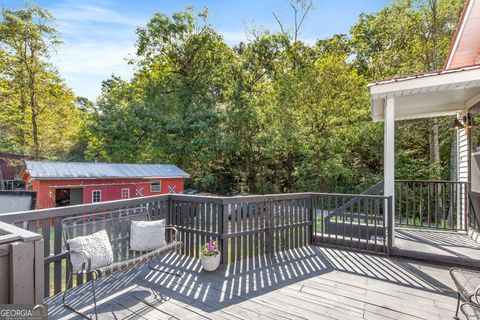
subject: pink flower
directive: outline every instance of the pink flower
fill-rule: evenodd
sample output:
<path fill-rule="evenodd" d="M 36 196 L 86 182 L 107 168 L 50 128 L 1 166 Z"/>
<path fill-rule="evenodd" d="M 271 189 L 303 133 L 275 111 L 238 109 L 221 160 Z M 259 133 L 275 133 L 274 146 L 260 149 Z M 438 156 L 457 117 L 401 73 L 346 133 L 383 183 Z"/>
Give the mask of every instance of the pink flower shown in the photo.
<path fill-rule="evenodd" d="M 215 246 L 211 245 L 206 248 L 208 249 L 206 250 L 211 251 L 215 250 Z"/>
<path fill-rule="evenodd" d="M 216 241 L 212 239 L 209 240 L 210 243 L 214 243 Z"/>

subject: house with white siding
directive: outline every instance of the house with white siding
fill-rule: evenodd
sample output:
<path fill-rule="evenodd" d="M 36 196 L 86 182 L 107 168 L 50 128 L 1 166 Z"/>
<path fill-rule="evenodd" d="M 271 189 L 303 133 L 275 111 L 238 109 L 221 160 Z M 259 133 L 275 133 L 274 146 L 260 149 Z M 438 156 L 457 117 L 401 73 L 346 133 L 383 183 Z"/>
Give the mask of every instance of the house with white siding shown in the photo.
<path fill-rule="evenodd" d="M 395 234 L 395 225 L 409 224 L 408 220 L 412 218 L 418 220 L 420 215 L 421 226 L 427 225 L 450 224 L 452 229 L 465 231 L 474 239 L 479 240 L 480 200 L 480 154 L 472 144 L 472 132 L 478 129 L 473 119 L 480 112 L 480 0 L 469 0 L 466 4 L 449 52 L 442 70 L 377 81 L 369 84 L 371 104 L 371 114 L 373 121 L 384 121 L 384 194 L 393 197 L 393 211 L 398 213 L 393 228 Z M 395 120 L 430 118 L 450 115 L 454 124 L 451 128 L 456 131 L 456 174 L 455 181 L 431 182 L 407 182 L 408 194 L 398 188 L 399 183 L 395 179 Z M 416 204 L 415 208 L 409 207 L 408 198 L 422 199 L 428 193 L 428 201 Z M 393 238 L 393 247 L 401 247 L 404 241 L 396 234 Z M 448 197 L 457 199 L 457 205 L 448 207 Z M 479 250 L 468 252 L 466 256 L 478 255 Z M 435 203 L 430 201 L 432 197 L 441 198 Z M 404 196 L 406 203 L 397 198 Z M 419 244 L 415 241 L 408 249 Z M 430 220 L 422 219 L 422 214 Z M 436 221 L 430 221 L 434 215 Z"/>

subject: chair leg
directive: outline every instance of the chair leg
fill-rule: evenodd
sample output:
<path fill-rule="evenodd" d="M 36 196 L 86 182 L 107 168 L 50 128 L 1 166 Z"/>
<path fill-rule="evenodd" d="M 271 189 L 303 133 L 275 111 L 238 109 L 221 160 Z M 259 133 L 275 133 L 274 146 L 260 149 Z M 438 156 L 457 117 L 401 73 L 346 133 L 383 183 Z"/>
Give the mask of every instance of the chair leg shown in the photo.
<path fill-rule="evenodd" d="M 152 260 L 149 260 L 148 264 L 148 268 L 155 271 L 164 273 L 169 274 L 176 276 L 180 278 L 182 278 L 183 274 L 182 276 L 181 272 L 172 272 L 164 270 L 159 269 L 154 266 L 151 265 Z"/>
<path fill-rule="evenodd" d="M 459 292 L 457 292 L 457 304 L 455 316 L 453 318 L 457 320 L 459 319 L 458 316 L 459 309 L 460 307 L 461 296 Z"/>
<path fill-rule="evenodd" d="M 64 293 L 63 291 L 62 302 L 64 307 L 82 317 L 83 318 L 91 320 L 91 318 L 85 314 L 77 310 L 68 304 L 66 302 L 67 289 L 65 289 Z M 97 306 L 96 302 L 95 281 L 98 277 L 97 273 L 95 272 L 94 271 L 95 277 L 92 277 L 92 280 L 90 280 L 92 286 L 93 300 L 94 302 L 95 320 L 98 320 Z M 67 280 L 66 288 L 68 288 L 72 280 L 73 274 L 71 271 L 70 273 Z"/>

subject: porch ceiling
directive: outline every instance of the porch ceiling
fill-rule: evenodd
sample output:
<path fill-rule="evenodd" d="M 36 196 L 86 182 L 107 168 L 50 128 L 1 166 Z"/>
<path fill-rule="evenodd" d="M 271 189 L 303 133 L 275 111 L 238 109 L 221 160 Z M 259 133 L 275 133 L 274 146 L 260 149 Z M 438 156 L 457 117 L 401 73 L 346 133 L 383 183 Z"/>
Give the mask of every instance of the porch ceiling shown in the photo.
<path fill-rule="evenodd" d="M 375 82 L 370 84 L 371 110 L 373 121 L 384 121 L 384 108 L 386 98 L 394 97 L 395 115 L 395 120 L 424 118 L 448 115 L 452 115 L 458 112 L 462 112 L 475 105 L 480 102 L 480 66 L 472 66 L 474 67 L 452 70 L 446 70 Z"/>

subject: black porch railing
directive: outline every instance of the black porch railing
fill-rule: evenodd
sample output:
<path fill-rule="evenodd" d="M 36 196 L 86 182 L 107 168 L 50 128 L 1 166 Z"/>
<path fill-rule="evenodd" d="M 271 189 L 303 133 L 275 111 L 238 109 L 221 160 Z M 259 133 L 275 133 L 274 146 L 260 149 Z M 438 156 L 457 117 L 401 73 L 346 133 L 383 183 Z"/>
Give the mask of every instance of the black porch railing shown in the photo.
<path fill-rule="evenodd" d="M 313 206 L 315 211 L 314 242 L 348 248 L 388 254 L 391 247 L 393 218 L 387 213 L 392 211 L 392 197 L 372 195 L 324 194 L 316 193 L 313 198 L 314 202 Z"/>
<path fill-rule="evenodd" d="M 408 180 L 397 180 L 395 184 L 395 219 L 396 225 L 409 227 L 441 229 L 446 230 L 466 230 L 468 225 L 468 182 L 448 181 Z"/>

